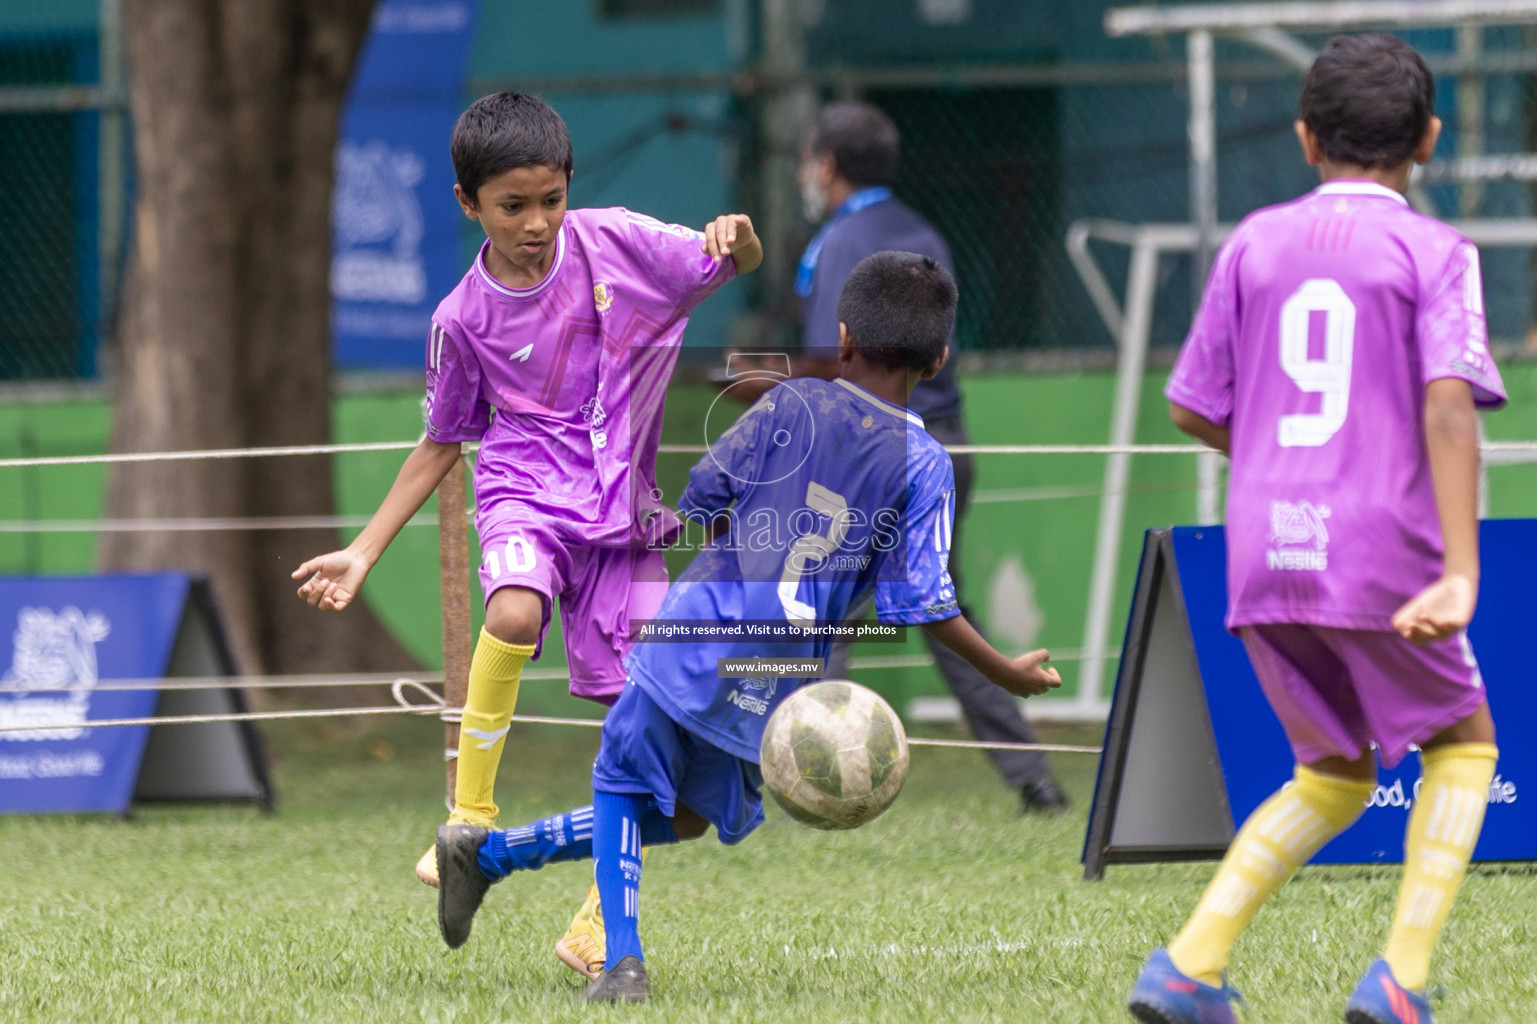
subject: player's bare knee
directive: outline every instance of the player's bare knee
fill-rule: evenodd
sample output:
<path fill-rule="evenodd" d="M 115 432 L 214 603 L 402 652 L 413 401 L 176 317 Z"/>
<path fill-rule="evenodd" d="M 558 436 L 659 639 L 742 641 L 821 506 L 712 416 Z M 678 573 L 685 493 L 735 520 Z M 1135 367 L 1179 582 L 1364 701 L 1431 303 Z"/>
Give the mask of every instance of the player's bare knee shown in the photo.
<path fill-rule="evenodd" d="M 503 643 L 525 645 L 536 644 L 543 619 L 543 600 L 537 592 L 522 587 L 505 587 L 495 591 L 487 604 L 485 626 L 486 632 Z"/>
<path fill-rule="evenodd" d="M 687 840 L 699 838 L 707 831 L 709 824 L 704 818 L 694 811 L 682 805 L 678 805 L 675 813 L 671 820 L 672 827 L 679 840 Z"/>

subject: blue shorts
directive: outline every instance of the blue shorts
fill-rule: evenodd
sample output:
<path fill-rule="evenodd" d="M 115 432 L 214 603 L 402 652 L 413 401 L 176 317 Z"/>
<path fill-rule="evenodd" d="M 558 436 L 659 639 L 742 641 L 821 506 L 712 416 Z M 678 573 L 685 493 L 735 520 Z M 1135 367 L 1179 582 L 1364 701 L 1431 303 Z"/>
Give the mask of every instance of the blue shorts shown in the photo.
<path fill-rule="evenodd" d="M 600 749 L 593 769 L 592 784 L 594 791 L 649 796 L 669 818 L 676 814 L 679 803 L 698 814 L 715 827 L 720 841 L 735 845 L 764 821 L 759 767 L 727 753 L 685 730 L 631 680 L 604 719 Z"/>

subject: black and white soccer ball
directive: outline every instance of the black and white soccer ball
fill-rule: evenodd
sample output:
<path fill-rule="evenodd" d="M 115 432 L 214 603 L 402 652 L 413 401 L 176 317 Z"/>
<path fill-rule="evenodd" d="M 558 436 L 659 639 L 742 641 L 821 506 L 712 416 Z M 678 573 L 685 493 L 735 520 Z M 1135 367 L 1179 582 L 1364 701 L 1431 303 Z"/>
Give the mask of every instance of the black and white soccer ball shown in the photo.
<path fill-rule="evenodd" d="M 793 818 L 812 827 L 829 831 L 857 828 L 883 813 L 897 797 L 905 782 L 909 761 L 909 750 L 903 726 L 890 705 L 870 689 L 846 680 L 826 680 L 800 687 L 780 704 L 769 718 L 760 743 L 760 762 L 764 783 L 776 802 Z"/>

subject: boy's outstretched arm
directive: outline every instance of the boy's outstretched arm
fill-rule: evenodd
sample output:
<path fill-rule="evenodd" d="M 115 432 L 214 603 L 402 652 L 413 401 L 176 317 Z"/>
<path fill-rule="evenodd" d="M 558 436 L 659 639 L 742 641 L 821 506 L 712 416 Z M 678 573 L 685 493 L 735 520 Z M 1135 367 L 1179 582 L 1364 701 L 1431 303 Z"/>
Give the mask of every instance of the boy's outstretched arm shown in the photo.
<path fill-rule="evenodd" d="M 750 218 L 744 214 L 725 214 L 716 218 L 704 228 L 704 242 L 701 250 L 717 260 L 730 256 L 738 273 L 748 273 L 761 265 L 763 258 L 762 244 L 755 232 Z"/>
<path fill-rule="evenodd" d="M 1061 677 L 1055 669 L 1044 665 L 1050 656 L 1044 648 L 1011 659 L 995 649 L 985 638 L 981 636 L 962 614 L 943 621 L 923 624 L 923 629 L 972 665 L 990 681 L 1016 696 L 1027 697 L 1038 695 L 1061 685 Z"/>
<path fill-rule="evenodd" d="M 298 589 L 298 595 L 312 605 L 326 610 L 339 611 L 346 607 L 356 595 L 368 573 L 398 532 L 422 506 L 461 456 L 461 445 L 457 442 L 446 444 L 424 438 L 408 456 L 384 500 L 363 531 L 346 548 L 310 559 L 291 573 L 294 580 L 309 576 Z"/>
<path fill-rule="evenodd" d="M 1477 504 L 1479 480 L 1478 420 L 1471 385 L 1461 379 L 1445 378 L 1431 381 L 1427 388 L 1424 415 L 1427 450 L 1444 544 L 1443 575 L 1401 607 L 1393 616 L 1393 628 L 1407 639 L 1423 645 L 1457 632 L 1469 624 L 1476 606 L 1480 575 Z"/>
<path fill-rule="evenodd" d="M 1170 401 L 1170 416 L 1175 426 L 1180 430 L 1223 454 L 1230 454 L 1230 429 L 1216 424 L 1190 409 Z"/>

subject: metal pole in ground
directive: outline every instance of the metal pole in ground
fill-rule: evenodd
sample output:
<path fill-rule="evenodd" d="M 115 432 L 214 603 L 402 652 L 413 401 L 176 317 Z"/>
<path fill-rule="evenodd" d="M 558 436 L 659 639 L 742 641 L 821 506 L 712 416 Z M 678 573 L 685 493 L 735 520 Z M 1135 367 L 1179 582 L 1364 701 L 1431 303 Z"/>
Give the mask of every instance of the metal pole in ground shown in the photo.
<path fill-rule="evenodd" d="M 1197 233 L 1192 272 L 1192 317 L 1199 305 L 1216 248 L 1217 220 L 1216 134 L 1213 37 L 1209 31 L 1192 31 L 1187 41 L 1190 105 L 1188 123 L 1190 154 L 1190 201 L 1191 219 Z"/>
<path fill-rule="evenodd" d="M 99 56 L 100 106 L 98 110 L 98 176 L 97 315 L 96 332 L 99 350 L 108 348 L 108 334 L 114 329 L 122 263 L 122 237 L 124 205 L 126 199 L 124 154 L 126 109 L 123 98 L 123 82 L 121 0 L 101 0 L 99 11 Z"/>
<path fill-rule="evenodd" d="M 454 807 L 459 737 L 459 711 L 466 701 L 472 648 L 470 632 L 471 614 L 466 519 L 467 493 L 464 462 L 461 458 L 438 486 L 440 583 L 442 604 L 443 689 L 445 708 L 454 710 L 444 712 L 445 744 L 446 801 L 450 811 Z"/>

